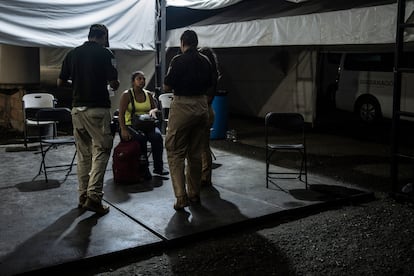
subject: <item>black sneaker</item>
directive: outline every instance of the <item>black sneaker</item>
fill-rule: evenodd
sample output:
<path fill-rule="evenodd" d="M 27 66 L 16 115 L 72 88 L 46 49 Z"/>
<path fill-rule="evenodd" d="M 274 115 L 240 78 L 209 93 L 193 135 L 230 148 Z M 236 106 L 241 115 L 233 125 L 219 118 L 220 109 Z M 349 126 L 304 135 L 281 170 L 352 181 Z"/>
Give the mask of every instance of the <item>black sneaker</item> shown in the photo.
<path fill-rule="evenodd" d="M 165 176 L 163 175 L 167 175 L 170 173 L 166 170 L 162 170 L 164 169 L 160 170 L 153 170 L 154 175 L 155 174 Z"/>
<path fill-rule="evenodd" d="M 203 180 L 201 182 L 201 187 L 209 187 L 213 185 L 211 181 Z"/>
<path fill-rule="evenodd" d="M 99 202 L 94 201 L 89 198 L 88 198 L 83 206 L 85 209 L 96 213 L 100 215 L 104 215 L 108 213 L 109 211 L 109 206 L 106 206 Z"/>
<path fill-rule="evenodd" d="M 192 196 L 194 197 L 189 197 L 189 204 L 192 205 L 197 205 L 201 204 L 201 201 L 200 196 Z"/>
<path fill-rule="evenodd" d="M 83 196 L 79 196 L 78 209 L 83 209 L 87 199 L 87 196 L 85 195 L 81 195 Z"/>

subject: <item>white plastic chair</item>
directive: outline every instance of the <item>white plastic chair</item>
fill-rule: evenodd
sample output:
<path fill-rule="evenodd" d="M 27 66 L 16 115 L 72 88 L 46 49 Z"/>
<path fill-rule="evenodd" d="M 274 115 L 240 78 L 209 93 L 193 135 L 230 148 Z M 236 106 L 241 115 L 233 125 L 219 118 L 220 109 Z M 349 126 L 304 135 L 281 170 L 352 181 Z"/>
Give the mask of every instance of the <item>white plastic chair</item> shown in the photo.
<path fill-rule="evenodd" d="M 163 126 L 162 130 L 166 130 L 168 125 L 168 119 L 170 106 L 173 99 L 173 93 L 164 93 L 160 95 L 159 95 L 158 99 L 161 105 L 162 118 Z M 164 131 L 163 131 L 164 133 L 166 132 Z"/>
<path fill-rule="evenodd" d="M 35 117 L 38 110 L 42 108 L 54 108 L 56 102 L 55 98 L 52 94 L 44 93 L 31 93 L 23 96 L 22 101 L 23 106 L 24 128 L 24 144 L 26 149 L 29 138 L 38 138 L 38 131 L 33 132 L 33 135 L 29 135 L 29 128 L 41 128 L 45 130 L 45 137 L 55 137 L 55 121 L 47 121 L 37 122 Z M 52 133 L 50 136 L 50 127 L 52 129 Z"/>

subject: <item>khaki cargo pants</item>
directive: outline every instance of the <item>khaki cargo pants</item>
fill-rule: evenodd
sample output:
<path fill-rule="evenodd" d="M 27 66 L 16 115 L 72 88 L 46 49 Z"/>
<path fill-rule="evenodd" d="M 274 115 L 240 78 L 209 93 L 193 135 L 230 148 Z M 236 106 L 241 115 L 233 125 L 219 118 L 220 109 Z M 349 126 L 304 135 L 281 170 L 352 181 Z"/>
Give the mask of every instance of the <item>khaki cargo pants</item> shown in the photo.
<path fill-rule="evenodd" d="M 77 164 L 78 186 L 79 196 L 81 197 L 86 195 L 94 201 L 101 202 L 103 195 L 103 180 L 113 144 L 113 137 L 110 128 L 111 115 L 109 108 L 80 108 L 74 107 L 72 110 L 72 120 L 77 150 Z"/>
<path fill-rule="evenodd" d="M 168 127 L 165 142 L 169 167 L 174 191 L 176 198 L 188 195 L 190 197 L 199 196 L 200 190 L 202 165 L 201 160 L 201 155 L 204 148 L 206 130 L 208 127 L 208 111 L 207 96 L 174 96 L 170 109 L 169 116 Z M 187 161 L 187 167 L 184 165 Z"/>

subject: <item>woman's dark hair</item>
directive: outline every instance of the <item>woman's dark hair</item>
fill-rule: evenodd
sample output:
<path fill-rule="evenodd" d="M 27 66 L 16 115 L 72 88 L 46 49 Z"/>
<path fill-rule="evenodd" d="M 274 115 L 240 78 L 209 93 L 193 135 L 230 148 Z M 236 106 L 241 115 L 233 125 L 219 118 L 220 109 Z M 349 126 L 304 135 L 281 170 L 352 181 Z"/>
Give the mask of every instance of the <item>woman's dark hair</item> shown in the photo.
<path fill-rule="evenodd" d="M 188 30 L 184 31 L 180 38 L 180 39 L 184 45 L 189 46 L 195 48 L 197 47 L 198 43 L 198 38 L 196 32 L 192 30 Z"/>
<path fill-rule="evenodd" d="M 136 71 L 132 73 L 131 77 L 131 81 L 132 83 L 137 75 L 141 75 L 145 77 L 145 73 L 144 75 L 143 71 Z"/>
<path fill-rule="evenodd" d="M 208 58 L 212 66 L 213 71 L 216 71 L 218 74 L 218 60 L 216 55 L 212 48 L 207 47 L 203 47 L 199 49 L 199 52 L 204 55 Z"/>

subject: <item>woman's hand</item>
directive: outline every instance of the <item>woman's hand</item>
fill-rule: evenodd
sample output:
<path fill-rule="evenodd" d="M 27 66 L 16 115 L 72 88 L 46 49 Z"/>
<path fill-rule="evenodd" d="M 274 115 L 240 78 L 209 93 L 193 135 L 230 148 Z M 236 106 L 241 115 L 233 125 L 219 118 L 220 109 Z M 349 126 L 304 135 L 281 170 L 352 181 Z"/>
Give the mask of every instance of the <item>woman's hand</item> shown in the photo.
<path fill-rule="evenodd" d="M 128 130 L 125 128 L 121 128 L 121 136 L 124 141 L 128 141 L 132 139 L 132 137 Z"/>
<path fill-rule="evenodd" d="M 153 108 L 155 109 L 151 109 L 149 112 L 149 115 L 154 118 L 157 119 L 158 119 L 157 116 L 158 109 L 157 108 Z"/>

